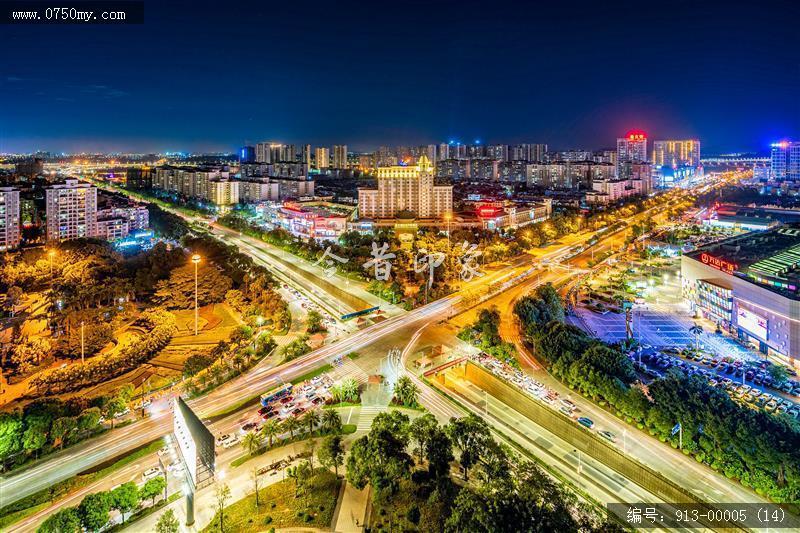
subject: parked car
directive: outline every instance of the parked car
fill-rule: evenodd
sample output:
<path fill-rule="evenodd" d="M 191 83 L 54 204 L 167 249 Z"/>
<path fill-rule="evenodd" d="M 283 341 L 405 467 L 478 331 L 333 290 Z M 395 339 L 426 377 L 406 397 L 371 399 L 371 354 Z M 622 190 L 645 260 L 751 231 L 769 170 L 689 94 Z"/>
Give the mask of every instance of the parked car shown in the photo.
<path fill-rule="evenodd" d="M 155 467 L 145 470 L 142 474 L 143 481 L 147 481 L 154 478 L 159 476 L 161 474 L 161 470 L 156 467 Z"/>
<path fill-rule="evenodd" d="M 581 417 L 577 419 L 578 423 L 590 429 L 593 427 L 594 423 L 592 420 L 587 417 Z"/>

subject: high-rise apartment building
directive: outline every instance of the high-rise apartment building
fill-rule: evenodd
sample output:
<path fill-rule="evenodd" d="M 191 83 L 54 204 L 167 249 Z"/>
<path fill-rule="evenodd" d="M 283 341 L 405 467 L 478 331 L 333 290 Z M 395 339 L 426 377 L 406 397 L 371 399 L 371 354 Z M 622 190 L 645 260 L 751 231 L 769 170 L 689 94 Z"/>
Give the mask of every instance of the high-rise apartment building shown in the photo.
<path fill-rule="evenodd" d="M 690 139 L 688 140 L 659 140 L 653 142 L 652 161 L 653 165 L 658 166 L 670 166 L 674 168 L 681 166 L 700 167 L 700 141 L 696 139 Z"/>
<path fill-rule="evenodd" d="M 452 186 L 434 186 L 434 168 L 427 157 L 422 154 L 416 165 L 402 166 L 377 167 L 377 184 L 376 188 L 359 188 L 359 216 L 366 218 L 392 218 L 402 211 L 411 211 L 416 217 L 423 218 L 440 217 L 452 211 L 453 201 Z"/>
<path fill-rule="evenodd" d="M 239 157 L 240 163 L 251 163 L 256 161 L 256 150 L 254 146 L 247 145 L 240 148 Z"/>
<path fill-rule="evenodd" d="M 344 169 L 348 167 L 347 160 L 347 145 L 333 145 L 333 168 L 338 169 Z"/>
<path fill-rule="evenodd" d="M 315 149 L 315 163 L 317 169 L 326 169 L 330 167 L 330 152 L 328 148 L 324 147 L 319 147 Z"/>
<path fill-rule="evenodd" d="M 310 144 L 304 144 L 302 150 L 301 159 L 301 163 L 305 164 L 308 169 L 310 169 L 312 165 L 312 152 Z"/>
<path fill-rule="evenodd" d="M 620 162 L 629 161 L 640 161 L 644 162 L 648 161 L 647 152 L 647 138 L 645 132 L 633 130 L 627 133 L 625 137 L 617 138 L 617 166 Z"/>
<path fill-rule="evenodd" d="M 0 251 L 6 251 L 16 248 L 19 244 L 21 239 L 20 232 L 20 203 L 19 190 L 11 187 L 0 187 Z"/>
<path fill-rule="evenodd" d="M 800 181 L 800 141 L 782 141 L 772 144 L 771 151 L 770 178 L 774 180 L 783 180 Z"/>
<path fill-rule="evenodd" d="M 46 195 L 47 241 L 59 241 L 77 238 L 97 236 L 97 189 L 90 184 L 80 182 L 74 179 L 67 179 L 65 183 L 52 185 L 46 188 Z"/>
<path fill-rule="evenodd" d="M 545 155 L 548 150 L 547 144 L 527 144 L 512 145 L 510 157 L 512 161 L 541 162 L 545 160 Z"/>

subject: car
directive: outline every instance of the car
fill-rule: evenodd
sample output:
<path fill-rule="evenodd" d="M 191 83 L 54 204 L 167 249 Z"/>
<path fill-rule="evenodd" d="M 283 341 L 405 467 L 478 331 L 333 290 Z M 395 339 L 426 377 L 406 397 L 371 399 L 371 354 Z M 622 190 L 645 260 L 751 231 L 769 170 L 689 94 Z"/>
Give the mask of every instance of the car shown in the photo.
<path fill-rule="evenodd" d="M 263 407 L 258 410 L 258 414 L 262 416 L 262 417 L 267 413 L 273 410 L 272 407 L 268 406 L 267 407 Z"/>
<path fill-rule="evenodd" d="M 311 403 L 314 405 L 319 405 L 323 403 L 324 401 L 324 399 L 318 396 L 311 400 Z"/>
<path fill-rule="evenodd" d="M 247 422 L 249 423 L 245 423 L 240 429 L 241 434 L 245 434 L 253 430 L 258 428 L 258 424 L 255 422 Z"/>
<path fill-rule="evenodd" d="M 230 434 L 224 434 L 217 438 L 217 445 L 222 445 L 227 441 L 233 438 L 234 437 Z"/>
<path fill-rule="evenodd" d="M 169 453 L 170 449 L 168 446 L 164 446 L 157 451 L 157 455 L 159 456 L 163 456 Z"/>
<path fill-rule="evenodd" d="M 120 418 L 125 416 L 129 414 L 130 412 L 130 408 L 126 407 L 126 408 L 119 412 L 114 415 L 114 418 Z"/>
<path fill-rule="evenodd" d="M 613 432 L 606 430 L 602 430 L 597 433 L 607 440 L 611 442 L 616 442 L 616 436 Z"/>
<path fill-rule="evenodd" d="M 167 466 L 168 471 L 173 472 L 179 472 L 183 470 L 182 464 L 180 460 L 176 460 L 171 463 Z"/>
<path fill-rule="evenodd" d="M 573 410 L 577 409 L 577 407 L 573 402 L 568 399 L 561 399 L 560 401 L 561 405 L 569 409 L 569 410 Z"/>
<path fill-rule="evenodd" d="M 147 481 L 154 478 L 159 476 L 161 474 L 161 470 L 157 467 L 153 467 L 146 470 L 142 473 L 142 477 L 143 481 Z"/>
<path fill-rule="evenodd" d="M 569 408 L 565 406 L 561 406 L 559 409 L 560 412 L 569 417 L 573 416 L 572 415 L 572 409 Z"/>
<path fill-rule="evenodd" d="M 590 429 L 594 426 L 594 422 L 590 419 L 587 417 L 579 417 L 577 420 L 579 424 L 583 425 L 584 426 L 589 429 Z"/>
<path fill-rule="evenodd" d="M 301 415 L 305 412 L 305 409 L 301 407 L 297 407 L 292 411 L 292 415 L 296 417 L 300 416 Z"/>
<path fill-rule="evenodd" d="M 277 414 L 277 412 L 273 410 L 269 410 L 261 415 L 262 419 L 265 420 L 266 420 L 273 417 Z"/>
<path fill-rule="evenodd" d="M 239 443 L 239 439 L 237 436 L 233 436 L 222 443 L 222 447 L 225 449 L 231 448 Z"/>
<path fill-rule="evenodd" d="M 280 399 L 280 403 L 285 405 L 293 401 L 294 397 L 290 395 Z"/>

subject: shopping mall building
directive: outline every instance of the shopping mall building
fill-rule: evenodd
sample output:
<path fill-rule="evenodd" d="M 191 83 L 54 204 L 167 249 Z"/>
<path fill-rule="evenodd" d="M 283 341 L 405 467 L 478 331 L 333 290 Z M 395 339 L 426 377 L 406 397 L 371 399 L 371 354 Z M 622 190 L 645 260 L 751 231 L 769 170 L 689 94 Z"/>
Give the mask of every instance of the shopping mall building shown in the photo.
<path fill-rule="evenodd" d="M 762 353 L 789 360 L 800 369 L 800 225 L 785 225 L 762 232 L 750 232 L 707 245 L 682 256 L 681 265 L 683 295 L 697 313 L 726 329 Z"/>

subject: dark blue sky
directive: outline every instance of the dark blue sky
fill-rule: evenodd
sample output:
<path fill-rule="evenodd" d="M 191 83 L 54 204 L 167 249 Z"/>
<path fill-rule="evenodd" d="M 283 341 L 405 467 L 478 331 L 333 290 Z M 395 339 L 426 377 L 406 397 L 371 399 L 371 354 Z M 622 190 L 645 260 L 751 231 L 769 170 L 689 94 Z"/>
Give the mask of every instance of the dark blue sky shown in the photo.
<path fill-rule="evenodd" d="M 30 150 L 230 150 L 246 141 L 273 140 L 318 144 L 346 143 L 356 149 L 369 149 L 382 144 L 418 144 L 458 139 L 467 142 L 545 142 L 557 148 L 614 146 L 614 139 L 631 128 L 645 129 L 651 138 L 699 136 L 706 152 L 729 150 L 764 150 L 776 137 L 800 137 L 800 11 L 799 2 L 645 2 L 548 2 L 346 1 L 175 2 L 147 0 L 144 26 L 0 26 L 0 152 Z"/>

